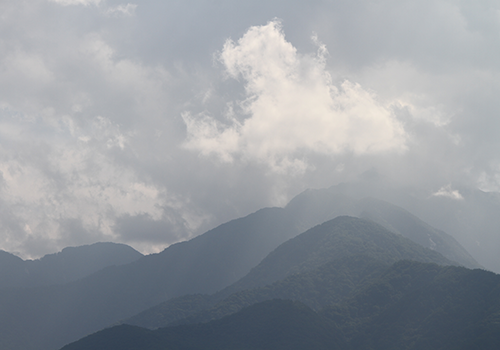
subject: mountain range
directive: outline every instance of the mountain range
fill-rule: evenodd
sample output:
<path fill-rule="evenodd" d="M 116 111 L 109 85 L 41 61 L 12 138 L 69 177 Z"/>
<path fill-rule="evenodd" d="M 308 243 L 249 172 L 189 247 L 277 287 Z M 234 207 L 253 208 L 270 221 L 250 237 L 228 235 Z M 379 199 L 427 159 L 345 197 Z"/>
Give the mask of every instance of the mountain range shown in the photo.
<path fill-rule="evenodd" d="M 66 346 L 62 350 L 117 349 L 307 349 L 495 349 L 500 345 L 500 276 L 483 270 L 403 260 L 388 265 L 375 258 L 364 256 L 352 256 L 347 258 L 336 259 L 312 271 L 296 274 L 270 286 L 238 293 L 218 304 L 207 313 L 210 317 L 192 317 L 173 325 L 152 330 L 130 325 L 120 325 L 103 330 Z"/>
<path fill-rule="evenodd" d="M 500 286 L 500 276 L 483 270 L 470 270 L 465 268 L 408 261 L 399 261 L 381 271 L 371 282 L 359 289 L 343 302 L 315 311 L 299 301 L 275 299 L 253 304 L 222 318 L 203 323 L 167 327 L 151 330 L 135 326 L 122 325 L 103 330 L 66 346 L 62 350 L 115 349 L 125 350 L 140 349 L 146 350 L 161 349 L 362 349 L 497 349 L 500 345 L 500 326 L 498 293 Z"/>
<path fill-rule="evenodd" d="M 391 265 L 403 259 L 442 265 L 458 265 L 475 269 L 482 267 L 452 236 L 429 225 L 401 207 L 373 197 L 361 197 L 331 188 L 323 190 L 308 190 L 296 197 L 284 208 L 265 208 L 247 216 L 221 225 L 189 241 L 174 244 L 160 253 L 141 257 L 128 263 L 105 263 L 102 267 L 84 268 L 85 262 L 76 264 L 88 272 L 71 274 L 73 279 L 46 279 L 42 282 L 25 282 L 0 289 L 0 349 L 57 349 L 66 344 L 111 325 L 127 322 L 141 326 L 119 326 L 117 332 L 126 329 L 132 334 L 158 334 L 142 327 L 155 328 L 177 325 L 187 327 L 194 322 L 216 321 L 262 302 L 271 302 L 274 298 L 295 300 L 291 305 L 300 309 L 313 308 L 312 312 L 316 313 L 330 305 L 344 302 Z M 351 340 L 333 337 L 344 344 L 350 344 Z M 23 261 L 6 253 L 10 260 Z M 54 272 L 54 276 L 63 276 L 58 272 Z"/>

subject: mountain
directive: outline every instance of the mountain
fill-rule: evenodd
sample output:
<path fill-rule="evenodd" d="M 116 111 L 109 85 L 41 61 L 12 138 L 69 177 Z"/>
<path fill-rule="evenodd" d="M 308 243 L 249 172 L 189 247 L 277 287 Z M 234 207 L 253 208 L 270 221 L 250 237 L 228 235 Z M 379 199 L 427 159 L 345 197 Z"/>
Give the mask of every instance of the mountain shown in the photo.
<path fill-rule="evenodd" d="M 24 260 L 12 254 L 0 251 L 0 288 L 11 288 L 45 286 L 55 284 L 62 284 L 78 280 L 104 268 L 110 266 L 127 264 L 137 260 L 144 256 L 129 246 L 122 244 L 108 243 L 98 243 L 76 247 L 69 247 L 64 249 L 58 253 L 48 255 L 36 260 Z"/>
<path fill-rule="evenodd" d="M 221 318 L 234 313 L 248 306 L 268 300 L 277 299 L 288 299 L 302 302 L 315 310 L 318 310 L 328 305 L 342 301 L 371 280 L 379 277 L 388 265 L 374 258 L 364 255 L 356 255 L 333 260 L 313 270 L 292 275 L 284 279 L 263 287 L 243 290 L 233 293 L 226 297 L 220 293 L 208 296 L 190 295 L 170 300 L 124 321 L 122 323 L 153 329 L 174 325 L 202 323 Z M 203 299 L 203 304 L 195 302 Z M 194 301 L 190 306 L 189 301 Z"/>
<path fill-rule="evenodd" d="M 103 330 L 66 346 L 61 350 L 120 349 L 140 349 L 144 350 L 163 349 L 193 350 L 202 349 L 404 349 L 412 350 L 423 349 L 498 349 L 500 345 L 500 276 L 483 270 L 408 261 L 399 261 L 384 269 L 380 275 L 355 292 L 350 298 L 316 312 L 299 302 L 274 299 L 251 305 L 231 315 L 206 323 L 161 328 L 153 331 L 135 326 L 123 325 Z"/>
<path fill-rule="evenodd" d="M 25 270 L 25 264 L 24 260 L 10 253 L 0 250 L 0 288 L 19 285 L 26 273 Z"/>
<path fill-rule="evenodd" d="M 189 241 L 172 245 L 159 254 L 153 254 L 126 265 L 108 267 L 82 279 L 59 286 L 49 286 L 33 288 L 0 290 L 0 348 L 7 346 L 11 349 L 47 349 L 56 348 L 90 333 L 134 315 L 165 300 L 188 293 L 211 293 L 223 288 L 242 277 L 274 248 L 287 239 L 298 234 L 297 229 L 285 210 L 281 208 L 266 208 L 243 218 L 233 220 Z"/>
<path fill-rule="evenodd" d="M 372 221 L 346 216 L 341 216 L 315 227 L 281 245 L 271 253 L 247 275 L 228 289 L 234 291 L 262 286 L 284 278 L 294 273 L 305 271 L 318 267 L 334 258 L 340 258 L 346 256 L 363 254 L 374 257 L 384 262 L 389 263 L 399 260 L 406 259 L 443 264 L 454 264 L 434 250 L 427 249 L 400 235 L 395 234 Z"/>
<path fill-rule="evenodd" d="M 497 248 L 500 244 L 500 236 L 497 231 L 500 226 L 500 192 L 488 192 L 464 185 L 444 184 L 431 188 L 397 186 L 394 180 L 385 178 L 376 174 L 368 174 L 371 176 L 364 176 L 356 181 L 335 185 L 323 190 L 313 190 L 311 191 L 327 192 L 321 196 L 346 197 L 356 201 L 369 197 L 385 201 L 406 210 L 433 227 L 452 235 L 455 240 L 460 243 L 479 264 L 496 273 L 500 273 L 500 256 Z M 358 216 L 358 214 L 344 211 L 343 215 L 349 215 Z"/>
<path fill-rule="evenodd" d="M 285 208 L 265 208 L 243 218 L 230 221 L 188 241 L 172 245 L 159 254 L 151 254 L 127 265 L 108 267 L 82 279 L 59 286 L 30 288 L 19 292 L 12 290 L 0 291 L 0 342 L 9 343 L 10 348 L 28 350 L 41 348 L 48 349 L 57 347 L 130 317 L 169 299 L 189 294 L 207 294 L 216 292 L 237 281 L 245 275 L 272 251 L 282 243 L 315 225 L 336 217 L 351 200 L 346 196 L 338 196 L 325 191 L 324 197 L 329 201 L 315 201 L 308 203 L 299 198 Z M 406 234 L 403 226 L 399 231 L 401 239 Z M 21 338 L 18 333 L 20 329 L 24 332 Z M 417 227 L 423 227 L 417 219 Z"/>
<path fill-rule="evenodd" d="M 212 320 L 233 313 L 251 304 L 275 298 L 281 298 L 298 300 L 316 309 L 333 302 L 337 302 L 347 295 L 364 280 L 389 264 L 404 259 L 443 264 L 454 264 L 439 253 L 423 247 L 400 235 L 391 232 L 374 222 L 357 218 L 342 216 L 317 226 L 282 244 L 272 252 L 248 274 L 237 282 L 218 293 L 211 296 L 186 296 L 168 301 L 141 313 L 125 322 L 145 327 L 158 328 L 186 318 L 185 322 L 193 323 Z"/>
<path fill-rule="evenodd" d="M 367 190 L 363 190 L 363 186 L 353 186 L 349 184 L 343 184 L 326 189 L 312 190 L 306 190 L 291 200 L 285 209 L 292 212 L 301 227 L 308 228 L 341 215 L 346 215 L 369 219 L 380 224 L 392 232 L 400 234 L 425 247 L 437 251 L 449 259 L 469 268 L 479 268 L 483 267 L 451 236 L 442 230 L 436 229 L 401 207 L 392 204 L 383 200 L 368 196 L 364 196 L 365 192 L 369 194 L 378 194 Z"/>

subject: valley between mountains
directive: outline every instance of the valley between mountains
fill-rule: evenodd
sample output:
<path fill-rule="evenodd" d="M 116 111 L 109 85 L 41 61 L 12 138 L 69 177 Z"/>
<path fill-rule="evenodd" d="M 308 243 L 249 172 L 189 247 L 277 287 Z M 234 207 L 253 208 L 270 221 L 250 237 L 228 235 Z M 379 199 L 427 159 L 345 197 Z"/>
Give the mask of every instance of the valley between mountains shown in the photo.
<path fill-rule="evenodd" d="M 308 190 L 297 196 L 285 208 L 266 208 L 219 226 L 189 241 L 174 244 L 158 254 L 143 256 L 129 247 L 110 243 L 66 249 L 62 252 L 36 261 L 25 261 L 3 251 L 0 255 L 2 284 L 0 290 L 0 349 L 109 349 L 464 349 L 468 348 L 495 349 L 500 348 L 500 276 L 485 269 L 452 235 L 425 222 L 400 205 L 407 194 L 393 190 L 378 195 L 352 184 L 320 190 Z M 411 205 L 420 214 L 425 214 L 425 202 Z"/>

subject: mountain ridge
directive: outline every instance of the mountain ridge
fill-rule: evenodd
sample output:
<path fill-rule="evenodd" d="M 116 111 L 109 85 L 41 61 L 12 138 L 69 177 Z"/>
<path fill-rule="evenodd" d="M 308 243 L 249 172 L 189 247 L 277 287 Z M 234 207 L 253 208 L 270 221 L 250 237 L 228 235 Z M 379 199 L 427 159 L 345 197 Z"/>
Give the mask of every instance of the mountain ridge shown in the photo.
<path fill-rule="evenodd" d="M 294 296 L 311 307 L 325 306 L 319 300 L 336 300 L 334 295 L 325 296 L 325 291 L 318 292 L 322 288 L 340 296 L 342 292 L 331 286 L 343 279 L 343 275 L 327 268 L 328 273 L 337 276 L 338 281 L 333 280 L 317 290 L 312 287 L 330 279 L 330 277 L 319 278 L 313 274 L 331 264 L 340 264 L 346 272 L 352 268 L 345 263 L 349 262 L 354 266 L 358 266 L 367 259 L 375 266 L 382 264 L 388 265 L 402 259 L 407 259 L 444 264 L 456 264 L 437 253 L 421 246 L 406 238 L 391 232 L 374 222 L 352 217 L 341 216 L 314 227 L 280 245 L 244 277 L 232 285 L 210 296 L 188 296 L 163 303 L 146 311 L 127 321 L 139 326 L 149 325 L 155 328 L 164 326 L 180 319 L 168 313 L 185 316 L 188 323 L 207 321 L 223 316 L 256 302 L 273 298 L 290 298 Z M 302 280 L 304 284 L 315 290 L 316 297 L 306 300 L 298 297 L 302 292 L 302 282 L 297 285 L 283 282 L 287 280 Z M 187 309 L 190 300 L 198 307 Z M 350 290 L 352 281 L 342 286 Z M 157 319 L 156 323 L 150 319 Z M 281 280 L 281 285 L 277 282 Z"/>
<path fill-rule="evenodd" d="M 187 294 L 212 293 L 222 289 L 244 276 L 268 254 L 283 242 L 298 235 L 302 226 L 323 220 L 324 215 L 337 217 L 346 197 L 335 198 L 326 192 L 325 197 L 331 198 L 331 205 L 319 200 L 304 208 L 265 208 L 242 218 L 232 220 L 188 241 L 175 244 L 167 248 L 162 253 L 148 255 L 127 265 L 108 267 L 80 280 L 52 288 L 32 289 L 18 293 L 0 292 L 0 308 L 0 324 L 4 320 L 4 327 L 0 327 L 0 337 L 13 344 L 21 338 L 15 335 L 19 328 L 31 329 L 22 338 L 24 342 L 16 347 L 12 345 L 12 349 L 36 350 L 40 347 L 54 348 L 132 316 L 169 299 Z M 25 305 L 31 304 L 33 299 L 38 301 L 36 306 L 28 310 Z M 322 209 L 322 215 L 314 215 L 318 206 Z"/>
<path fill-rule="evenodd" d="M 109 266 L 118 265 L 124 265 L 135 261 L 144 256 L 139 252 L 125 244 L 106 242 L 100 242 L 89 245 L 85 245 L 76 247 L 66 247 L 62 251 L 52 254 L 46 255 L 39 259 L 31 260 L 24 260 L 10 253 L 0 251 L 0 288 L 12 288 L 46 286 L 56 284 L 63 284 L 78 280 Z"/>

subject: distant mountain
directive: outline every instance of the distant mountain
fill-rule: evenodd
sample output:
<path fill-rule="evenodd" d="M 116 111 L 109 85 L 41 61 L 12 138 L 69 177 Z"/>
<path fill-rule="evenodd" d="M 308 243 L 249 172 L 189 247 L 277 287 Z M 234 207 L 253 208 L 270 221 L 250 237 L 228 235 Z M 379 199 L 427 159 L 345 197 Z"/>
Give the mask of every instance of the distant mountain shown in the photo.
<path fill-rule="evenodd" d="M 233 314 L 207 323 L 160 328 L 154 331 L 134 326 L 122 325 L 103 330 L 66 346 L 61 350 L 120 349 L 139 349 L 143 350 L 164 349 L 192 350 L 205 349 L 404 349 L 412 350 L 421 349 L 498 349 L 500 345 L 500 301 L 498 297 L 500 290 L 500 276 L 483 270 L 471 270 L 461 267 L 447 266 L 409 261 L 400 261 L 385 269 L 381 274 L 342 303 L 327 307 L 317 313 L 301 303 L 275 299 L 252 305 Z"/>
<path fill-rule="evenodd" d="M 318 191 L 327 192 L 333 197 L 348 197 L 355 201 L 370 197 L 389 202 L 410 212 L 433 227 L 448 233 L 464 247 L 471 256 L 489 270 L 500 273 L 500 255 L 498 249 L 500 242 L 499 228 L 500 224 L 500 192 L 486 192 L 476 188 L 450 184 L 444 184 L 440 187 L 430 188 L 406 187 L 394 185 L 392 181 L 379 176 L 368 176 L 354 182 L 338 184 L 327 189 Z M 359 216 L 354 213 L 346 212 L 342 214 L 348 215 Z"/>
<path fill-rule="evenodd" d="M 44 286 L 55 284 L 62 284 L 78 280 L 102 269 L 109 266 L 127 264 L 137 260 L 144 255 L 129 246 L 122 244 L 108 243 L 98 243 L 76 247 L 69 247 L 64 249 L 58 253 L 48 255 L 36 260 L 25 260 L 6 252 L 0 251 L 0 288 L 10 288 Z"/>
<path fill-rule="evenodd" d="M 27 350 L 43 348 L 47 349 L 59 347 L 78 338 L 129 317 L 170 298 L 190 293 L 211 293 L 223 288 L 242 277 L 271 251 L 284 241 L 298 234 L 294 222 L 283 208 L 266 208 L 243 218 L 233 220 L 189 241 L 172 245 L 161 253 L 149 255 L 127 265 L 109 267 L 80 280 L 60 286 L 27 289 L 20 292 L 16 290 L 0 290 L 0 349 L 3 344 L 9 344 L 10 348 Z M 35 303 L 36 307 L 26 307 Z M 24 331 L 19 337 L 19 330 Z"/>
<path fill-rule="evenodd" d="M 26 273 L 25 268 L 25 264 L 24 260 L 10 253 L 0 250 L 0 288 L 12 286 L 19 286 Z"/>

